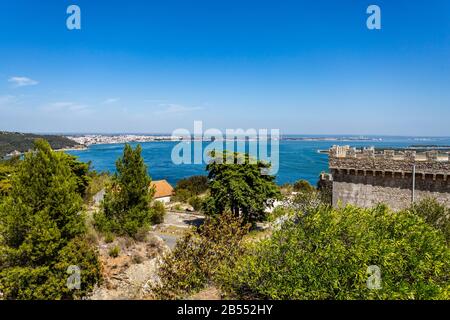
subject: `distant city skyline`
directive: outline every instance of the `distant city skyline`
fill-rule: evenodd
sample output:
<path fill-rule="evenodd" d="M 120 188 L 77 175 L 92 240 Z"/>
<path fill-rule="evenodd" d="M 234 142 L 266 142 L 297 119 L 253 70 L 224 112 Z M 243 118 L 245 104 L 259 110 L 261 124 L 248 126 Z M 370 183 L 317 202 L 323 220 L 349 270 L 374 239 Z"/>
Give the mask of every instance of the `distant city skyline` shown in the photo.
<path fill-rule="evenodd" d="M 4 0 L 0 5 L 0 130 L 42 133 L 169 133 L 178 128 L 192 129 L 195 120 L 201 120 L 206 128 L 281 129 L 281 134 L 328 135 L 450 136 L 448 121 L 450 117 L 450 2 L 445 0 L 419 1 L 278 1 L 196 0 L 136 1 L 76 0 L 46 1 Z M 382 30 L 370 30 L 366 27 L 367 7 L 375 3 L 381 8 Z M 66 8 L 73 3 L 81 8 L 81 30 L 68 30 L 66 26 Z"/>

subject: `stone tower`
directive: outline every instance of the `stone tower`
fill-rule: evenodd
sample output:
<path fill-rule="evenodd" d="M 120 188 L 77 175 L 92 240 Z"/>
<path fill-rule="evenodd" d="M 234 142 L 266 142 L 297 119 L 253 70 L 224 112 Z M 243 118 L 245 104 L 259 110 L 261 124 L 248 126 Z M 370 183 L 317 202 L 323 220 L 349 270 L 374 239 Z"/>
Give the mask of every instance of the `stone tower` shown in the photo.
<path fill-rule="evenodd" d="M 332 202 L 335 207 L 338 203 L 347 204 L 352 204 L 363 207 L 370 207 L 380 203 L 385 203 L 395 210 L 399 210 L 408 206 L 414 201 L 419 201 L 426 197 L 434 197 L 440 202 L 450 206 L 450 162 L 448 153 L 440 153 L 436 150 L 420 153 L 409 150 L 400 151 L 388 150 L 377 152 L 372 148 L 356 149 L 349 146 L 333 146 L 329 151 L 329 166 L 330 174 L 321 174 L 321 182 L 332 186 Z"/>

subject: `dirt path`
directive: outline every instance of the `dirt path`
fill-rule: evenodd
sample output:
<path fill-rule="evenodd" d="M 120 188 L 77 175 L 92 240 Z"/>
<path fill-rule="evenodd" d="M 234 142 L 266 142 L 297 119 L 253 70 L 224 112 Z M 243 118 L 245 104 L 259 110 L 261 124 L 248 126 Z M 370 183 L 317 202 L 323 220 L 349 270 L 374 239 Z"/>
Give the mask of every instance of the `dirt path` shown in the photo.
<path fill-rule="evenodd" d="M 156 226 L 152 232 L 150 233 L 161 238 L 170 249 L 174 248 L 178 239 L 182 237 L 187 230 L 193 226 L 200 226 L 204 221 L 205 217 L 202 215 L 186 213 L 182 213 L 169 211 L 166 214 L 164 218 L 164 222 Z"/>

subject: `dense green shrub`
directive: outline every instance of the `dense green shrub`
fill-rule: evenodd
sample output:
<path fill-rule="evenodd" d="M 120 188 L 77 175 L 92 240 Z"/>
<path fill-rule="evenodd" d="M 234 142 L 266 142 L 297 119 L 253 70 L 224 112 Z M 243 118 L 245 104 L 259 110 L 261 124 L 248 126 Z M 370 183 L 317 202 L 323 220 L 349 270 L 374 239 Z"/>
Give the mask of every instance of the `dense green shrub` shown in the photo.
<path fill-rule="evenodd" d="M 171 199 L 172 202 L 181 202 L 186 203 L 192 195 L 192 194 L 189 190 L 183 189 L 176 189 Z"/>
<path fill-rule="evenodd" d="M 224 266 L 232 267 L 235 261 L 243 252 L 244 248 L 242 240 L 244 235 L 248 232 L 249 226 L 243 224 L 242 220 L 234 216 L 230 212 L 216 217 L 208 217 L 205 222 L 199 229 L 188 232 L 182 239 L 178 241 L 176 246 L 172 252 L 164 256 L 158 272 L 160 282 L 153 287 L 153 291 L 157 298 L 166 299 L 172 299 L 184 297 L 189 294 L 201 289 L 210 282 L 214 282 L 217 271 Z"/>
<path fill-rule="evenodd" d="M 100 279 L 100 266 L 96 252 L 85 240 L 86 229 L 82 212 L 82 200 L 78 190 L 77 179 L 71 168 L 66 155 L 52 151 L 48 143 L 37 139 L 35 152 L 27 153 L 12 177 L 12 188 L 9 195 L 0 203 L 0 289 L 6 299 L 65 299 L 80 298 L 89 294 Z M 77 266 L 81 271 L 81 286 L 79 290 L 72 290 L 67 287 L 68 266 Z"/>
<path fill-rule="evenodd" d="M 67 158 L 66 160 L 71 170 L 75 176 L 77 187 L 77 192 L 83 197 L 85 196 L 87 188 L 91 181 L 90 173 L 90 169 L 91 163 L 85 163 L 77 160 L 75 156 L 63 153 L 63 155 Z"/>
<path fill-rule="evenodd" d="M 446 238 L 447 242 L 450 242 L 450 209 L 433 198 L 428 198 L 414 204 L 407 210 L 421 217 L 428 223 L 437 229 L 443 232 L 443 233 Z"/>
<path fill-rule="evenodd" d="M 113 178 L 113 182 L 106 192 L 103 203 L 103 211 L 99 212 L 94 215 L 95 224 L 98 229 L 103 232 L 112 232 L 121 235 L 125 235 L 134 236 L 140 227 L 152 224 L 152 212 L 150 205 L 153 189 L 149 188 L 151 180 L 147 172 L 147 168 L 141 155 L 141 148 L 139 144 L 134 151 L 130 145 L 126 144 L 124 149 L 123 156 L 116 161 L 116 166 L 117 172 Z"/>
<path fill-rule="evenodd" d="M 61 157 L 65 158 L 65 161 L 69 166 L 75 177 L 77 188 L 77 192 L 83 197 L 85 194 L 88 186 L 91 181 L 90 163 L 85 163 L 78 160 L 77 161 L 77 157 L 65 153 L 61 153 Z M 0 161 L 0 195 L 6 195 L 6 191 L 8 191 L 12 187 L 10 178 L 21 162 L 20 157 L 17 156 L 7 160 Z"/>
<path fill-rule="evenodd" d="M 199 195 L 207 191 L 208 187 L 208 180 L 207 176 L 199 175 L 195 176 L 193 176 L 183 179 L 179 180 L 175 188 L 175 192 L 179 191 L 180 190 L 185 190 L 189 192 L 191 196 L 194 195 Z"/>
<path fill-rule="evenodd" d="M 298 192 L 311 192 L 315 191 L 315 188 L 306 180 L 301 179 L 301 180 L 296 181 L 293 186 L 293 191 Z"/>
<path fill-rule="evenodd" d="M 197 196 L 193 196 L 195 197 L 191 197 L 188 202 L 193 208 L 196 211 L 201 211 L 203 207 L 203 202 L 202 198 L 201 198 Z"/>
<path fill-rule="evenodd" d="M 164 222 L 164 217 L 166 213 L 166 211 L 165 207 L 163 203 L 159 201 L 153 201 L 152 208 L 151 222 L 154 224 L 159 224 Z"/>
<path fill-rule="evenodd" d="M 316 211 L 306 215 L 298 215 L 299 220 L 295 222 L 286 222 L 280 230 L 274 232 L 273 236 L 256 244 L 231 268 L 223 270 L 220 277 L 223 291 L 233 298 L 284 299 L 450 299 L 450 252 L 442 233 L 425 223 L 423 219 L 407 211 L 395 213 L 382 206 L 372 209 L 363 209 L 350 206 L 336 209 L 321 205 Z M 368 289 L 367 282 L 375 276 L 368 273 L 368 266 L 377 266 L 381 272 L 381 289 Z"/>
<path fill-rule="evenodd" d="M 2 291 L 5 299 L 48 299 L 52 300 L 61 299 L 80 299 L 85 297 L 91 293 L 95 284 L 100 282 L 101 278 L 100 272 L 101 266 L 97 256 L 97 252 L 82 238 L 77 238 L 68 242 L 66 246 L 61 249 L 52 261 L 48 261 L 35 266 L 31 262 L 26 265 L 3 268 L 0 277 L 0 291 Z M 75 266 L 81 271 L 80 276 L 80 289 L 75 288 L 71 289 L 67 286 L 71 273 L 69 268 Z"/>
<path fill-rule="evenodd" d="M 11 177 L 17 168 L 17 166 L 18 160 L 16 162 L 15 159 L 19 158 L 14 158 L 14 160 L 15 161 L 10 160 L 0 161 L 0 199 L 5 196 L 8 195 L 12 187 Z"/>

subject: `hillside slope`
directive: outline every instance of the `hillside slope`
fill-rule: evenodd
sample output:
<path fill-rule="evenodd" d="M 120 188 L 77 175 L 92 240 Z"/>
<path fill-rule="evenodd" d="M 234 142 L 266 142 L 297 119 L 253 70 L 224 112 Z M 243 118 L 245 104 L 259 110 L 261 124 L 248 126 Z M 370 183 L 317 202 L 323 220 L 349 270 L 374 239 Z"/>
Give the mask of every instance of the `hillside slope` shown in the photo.
<path fill-rule="evenodd" d="M 82 146 L 74 141 L 62 136 L 54 135 L 40 135 L 25 133 L 12 132 L 8 132 L 0 131 L 0 159 L 11 153 L 15 151 L 25 152 L 32 149 L 34 141 L 39 138 L 42 138 L 48 141 L 53 149 L 74 148 Z"/>

